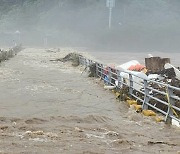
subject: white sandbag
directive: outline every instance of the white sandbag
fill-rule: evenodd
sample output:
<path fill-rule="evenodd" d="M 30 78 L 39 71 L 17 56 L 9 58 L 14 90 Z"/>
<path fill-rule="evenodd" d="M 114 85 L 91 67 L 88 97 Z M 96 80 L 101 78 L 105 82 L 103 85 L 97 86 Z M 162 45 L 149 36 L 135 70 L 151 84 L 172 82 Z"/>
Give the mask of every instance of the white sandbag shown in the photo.
<path fill-rule="evenodd" d="M 121 78 L 121 82 L 124 82 L 123 77 L 125 80 L 125 84 L 126 82 L 128 86 L 130 86 L 129 75 L 128 73 L 131 73 L 132 74 L 132 78 L 134 82 L 133 83 L 133 88 L 139 91 L 144 87 L 141 85 L 139 85 L 144 83 L 144 80 L 148 80 L 148 78 L 146 74 L 142 72 L 131 71 L 127 71 L 127 73 L 125 72 L 121 72 L 120 74 Z M 120 87 L 121 89 L 122 85 L 121 83 Z"/>
<path fill-rule="evenodd" d="M 160 80 L 164 80 L 164 77 L 160 75 L 156 74 L 149 74 L 148 77 L 149 80 L 153 80 L 156 79 Z"/>
<path fill-rule="evenodd" d="M 112 90 L 116 88 L 116 86 L 110 86 L 106 85 L 105 84 L 104 89 Z"/>
<path fill-rule="evenodd" d="M 176 120 L 172 119 L 172 125 L 175 126 L 180 127 L 180 123 Z"/>
<path fill-rule="evenodd" d="M 149 80 L 156 79 L 158 79 L 160 75 L 156 74 L 149 74 L 148 77 Z"/>
<path fill-rule="evenodd" d="M 120 70 L 123 71 L 121 70 L 126 70 L 131 66 L 133 65 L 140 64 L 137 60 L 132 60 L 130 61 L 125 63 L 121 65 L 119 65 L 115 68 Z"/>
<path fill-rule="evenodd" d="M 120 78 L 119 87 L 122 88 L 123 86 L 122 82 L 123 84 L 124 82 L 125 79 L 125 83 L 127 83 L 128 85 L 129 81 L 129 74 L 124 72 L 120 72 Z"/>
<path fill-rule="evenodd" d="M 139 72 L 131 71 L 132 75 L 133 74 L 135 75 L 131 77 L 134 79 L 132 80 L 136 82 L 133 82 L 133 88 L 139 91 L 143 88 L 144 80 L 148 80 L 148 78 L 146 74 L 142 72 Z M 140 85 L 141 84 L 143 85 Z"/>

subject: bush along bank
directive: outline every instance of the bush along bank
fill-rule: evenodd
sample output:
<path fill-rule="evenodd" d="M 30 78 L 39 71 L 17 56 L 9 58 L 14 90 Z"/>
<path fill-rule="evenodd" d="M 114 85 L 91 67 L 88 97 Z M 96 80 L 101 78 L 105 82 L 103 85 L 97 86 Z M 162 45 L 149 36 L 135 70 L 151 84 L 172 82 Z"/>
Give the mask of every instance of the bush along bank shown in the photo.
<path fill-rule="evenodd" d="M 0 49 L 0 63 L 4 61 L 8 60 L 16 55 L 18 55 L 16 54 L 22 50 L 22 46 L 20 45 L 17 46 L 16 46 L 12 48 L 11 48 L 8 50 L 6 50 Z"/>

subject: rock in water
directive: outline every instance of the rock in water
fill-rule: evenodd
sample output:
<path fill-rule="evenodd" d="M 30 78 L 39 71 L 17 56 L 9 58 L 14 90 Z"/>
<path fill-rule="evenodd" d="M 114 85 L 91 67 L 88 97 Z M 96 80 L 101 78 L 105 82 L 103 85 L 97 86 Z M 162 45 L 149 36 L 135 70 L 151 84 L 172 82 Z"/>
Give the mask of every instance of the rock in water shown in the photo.
<path fill-rule="evenodd" d="M 72 62 L 72 66 L 76 66 L 75 67 L 79 65 L 79 56 L 82 56 L 80 54 L 76 53 L 70 53 L 63 58 L 52 60 L 49 61 L 58 61 L 65 62 L 69 61 Z"/>

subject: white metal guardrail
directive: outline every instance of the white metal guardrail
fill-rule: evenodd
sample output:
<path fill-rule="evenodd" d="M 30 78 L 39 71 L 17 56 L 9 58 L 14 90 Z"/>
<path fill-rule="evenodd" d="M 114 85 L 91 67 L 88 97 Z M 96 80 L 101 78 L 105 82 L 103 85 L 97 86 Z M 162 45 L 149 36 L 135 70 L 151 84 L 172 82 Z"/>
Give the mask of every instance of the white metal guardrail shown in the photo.
<path fill-rule="evenodd" d="M 94 61 L 86 58 L 82 56 L 79 56 L 79 60 L 80 64 L 85 66 L 87 67 L 92 64 L 94 63 L 96 66 L 96 75 L 106 82 L 108 85 L 112 85 L 116 86 L 116 88 L 120 89 L 124 86 L 128 87 L 129 93 L 129 95 L 133 97 L 139 101 L 142 105 L 142 110 L 150 108 L 159 112 L 165 116 L 164 121 L 170 121 L 173 119 L 179 122 L 180 122 L 180 117 L 179 119 L 180 111 L 180 97 L 175 93 L 180 93 L 180 88 L 172 86 L 171 85 L 156 81 L 143 78 L 135 74 L 130 71 L 125 72 L 109 67 L 108 66 Z M 122 75 L 122 72 L 127 75 Z M 135 88 L 138 86 L 140 88 Z M 137 83 L 137 79 L 139 80 Z"/>

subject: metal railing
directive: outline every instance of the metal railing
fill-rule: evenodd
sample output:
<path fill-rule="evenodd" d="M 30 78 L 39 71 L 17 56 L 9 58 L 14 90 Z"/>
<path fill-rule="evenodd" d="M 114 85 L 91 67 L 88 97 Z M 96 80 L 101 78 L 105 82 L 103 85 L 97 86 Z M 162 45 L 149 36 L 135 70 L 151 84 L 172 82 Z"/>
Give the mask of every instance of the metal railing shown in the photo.
<path fill-rule="evenodd" d="M 138 102 L 142 104 L 142 110 L 150 108 L 159 112 L 165 116 L 164 121 L 168 122 L 172 120 L 173 119 L 179 122 L 180 122 L 179 116 L 180 114 L 180 98 L 177 93 L 180 93 L 180 88 L 172 86 L 171 85 L 153 80 L 149 80 L 148 78 L 142 77 L 132 71 L 123 71 L 116 69 L 113 68 L 103 64 L 86 58 L 87 57 L 79 56 L 79 60 L 80 64 L 85 66 L 87 67 L 92 64 L 96 64 L 96 73 L 97 77 L 100 77 L 105 83 L 109 85 L 116 86 L 116 88 L 120 89 L 124 86 L 128 87 L 128 92 L 131 97 L 133 97 L 138 100 Z"/>

